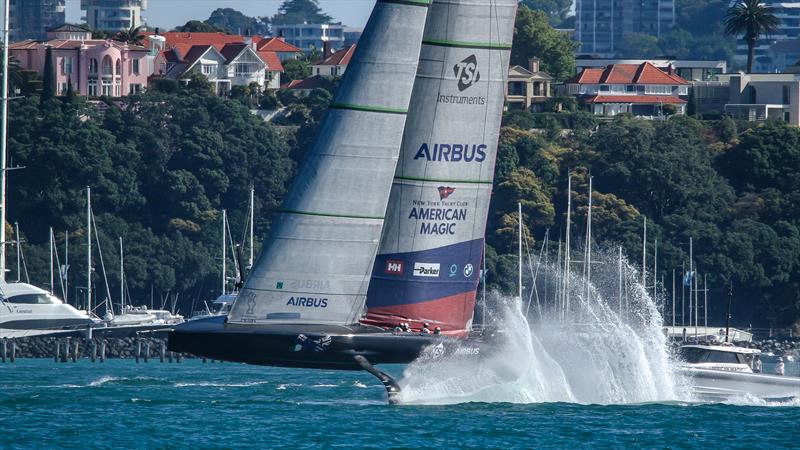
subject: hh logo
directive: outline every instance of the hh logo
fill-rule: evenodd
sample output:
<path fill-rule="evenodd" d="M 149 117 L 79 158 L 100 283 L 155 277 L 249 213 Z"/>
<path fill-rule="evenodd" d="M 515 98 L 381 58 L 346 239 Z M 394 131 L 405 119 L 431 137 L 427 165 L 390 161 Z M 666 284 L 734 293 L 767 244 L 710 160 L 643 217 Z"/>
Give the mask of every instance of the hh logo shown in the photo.
<path fill-rule="evenodd" d="M 392 275 L 402 275 L 404 272 L 404 264 L 402 261 L 392 260 L 387 260 L 386 262 L 385 273 Z"/>
<path fill-rule="evenodd" d="M 454 73 L 458 81 L 459 90 L 462 92 L 474 85 L 476 83 L 480 81 L 480 73 L 477 66 L 477 59 L 475 55 L 471 55 L 459 63 L 454 66 Z"/>
<path fill-rule="evenodd" d="M 441 186 L 437 188 L 440 196 L 440 200 L 443 200 L 448 198 L 455 190 L 455 188 L 449 187 Z"/>

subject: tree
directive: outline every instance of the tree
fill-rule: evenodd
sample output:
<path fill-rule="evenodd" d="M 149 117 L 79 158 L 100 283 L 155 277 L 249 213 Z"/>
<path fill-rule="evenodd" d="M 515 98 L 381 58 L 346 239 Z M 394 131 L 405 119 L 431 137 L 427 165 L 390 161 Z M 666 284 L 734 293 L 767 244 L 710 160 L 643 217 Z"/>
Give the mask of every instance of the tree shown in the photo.
<path fill-rule="evenodd" d="M 141 32 L 142 28 L 141 26 L 135 27 L 131 26 L 130 29 L 121 31 L 114 35 L 113 40 L 114 40 L 131 45 L 135 45 L 140 46 L 145 37 Z"/>
<path fill-rule="evenodd" d="M 624 58 L 647 58 L 663 54 L 658 37 L 643 33 L 626 33 L 623 37 L 622 41 L 618 46 L 617 56 Z"/>
<path fill-rule="evenodd" d="M 542 69 L 561 82 L 575 73 L 575 63 L 574 52 L 577 48 L 577 43 L 571 39 L 569 35 L 556 30 L 549 24 L 547 14 L 541 11 L 534 11 L 522 4 L 518 10 L 515 28 L 515 32 L 511 58 L 512 64 L 527 67 L 529 58 L 536 57 L 541 59 Z"/>
<path fill-rule="evenodd" d="M 752 73 L 755 54 L 755 47 L 759 38 L 774 32 L 778 28 L 780 21 L 775 15 L 775 10 L 773 7 L 763 4 L 761 0 L 742 0 L 727 11 L 725 18 L 725 33 L 731 36 L 743 35 L 748 47 L 747 73 Z"/>
<path fill-rule="evenodd" d="M 273 17 L 271 21 L 273 25 L 301 24 L 305 22 L 316 24 L 323 24 L 330 23 L 334 18 L 324 13 L 319 6 L 318 0 L 285 0 L 279 8 L 277 14 Z"/>
<path fill-rule="evenodd" d="M 42 102 L 44 102 L 55 97 L 57 93 L 56 77 L 54 59 L 52 51 L 52 47 L 48 46 L 46 50 L 44 67 L 43 72 L 43 89 L 41 97 Z"/>
<path fill-rule="evenodd" d="M 190 20 L 184 25 L 177 28 L 176 30 L 182 32 L 225 32 L 226 30 L 218 28 L 205 22 L 200 21 L 196 20 Z"/>
<path fill-rule="evenodd" d="M 309 61 L 304 58 L 300 59 L 296 58 L 286 60 L 283 64 L 284 68 L 283 77 L 288 81 L 304 79 L 312 75 L 312 69 Z"/>
<path fill-rule="evenodd" d="M 559 26 L 566 19 L 572 5 L 572 0 L 522 0 L 521 3 L 532 10 L 537 10 L 545 12 L 548 16 L 552 26 Z"/>
<path fill-rule="evenodd" d="M 218 29 L 223 29 L 230 33 L 238 34 L 265 35 L 269 33 L 269 17 L 250 17 L 232 8 L 218 8 L 212 12 L 210 17 L 204 22 Z"/>

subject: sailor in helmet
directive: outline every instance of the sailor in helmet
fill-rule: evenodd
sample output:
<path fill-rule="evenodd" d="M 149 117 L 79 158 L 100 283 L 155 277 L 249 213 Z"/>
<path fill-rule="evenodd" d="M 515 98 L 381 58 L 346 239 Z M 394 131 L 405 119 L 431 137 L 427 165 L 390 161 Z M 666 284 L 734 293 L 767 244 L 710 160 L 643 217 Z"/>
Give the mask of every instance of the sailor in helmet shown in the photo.
<path fill-rule="evenodd" d="M 775 375 L 782 376 L 785 374 L 785 369 L 784 362 L 782 357 L 779 357 L 775 368 Z"/>
<path fill-rule="evenodd" d="M 431 331 L 428 323 L 424 323 L 422 330 L 421 329 L 422 334 L 431 334 Z"/>

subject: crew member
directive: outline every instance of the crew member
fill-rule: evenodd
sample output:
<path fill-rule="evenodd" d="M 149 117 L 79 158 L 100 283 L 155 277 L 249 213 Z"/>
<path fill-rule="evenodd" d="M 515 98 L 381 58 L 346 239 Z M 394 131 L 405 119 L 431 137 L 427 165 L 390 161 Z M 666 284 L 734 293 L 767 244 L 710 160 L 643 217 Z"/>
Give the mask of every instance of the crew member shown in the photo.
<path fill-rule="evenodd" d="M 785 374 L 785 369 L 784 362 L 782 357 L 779 357 L 775 368 L 775 375 L 782 376 Z"/>
<path fill-rule="evenodd" d="M 762 371 L 762 363 L 760 359 L 760 355 L 756 354 L 754 357 L 753 366 L 753 372 L 756 373 L 761 373 Z"/>
<path fill-rule="evenodd" d="M 441 334 L 441 329 L 440 327 L 436 327 L 434 331 L 434 334 L 437 335 Z"/>
<path fill-rule="evenodd" d="M 429 325 L 428 323 L 424 323 L 422 330 L 421 329 L 422 334 L 431 334 L 431 330 L 429 329 Z"/>

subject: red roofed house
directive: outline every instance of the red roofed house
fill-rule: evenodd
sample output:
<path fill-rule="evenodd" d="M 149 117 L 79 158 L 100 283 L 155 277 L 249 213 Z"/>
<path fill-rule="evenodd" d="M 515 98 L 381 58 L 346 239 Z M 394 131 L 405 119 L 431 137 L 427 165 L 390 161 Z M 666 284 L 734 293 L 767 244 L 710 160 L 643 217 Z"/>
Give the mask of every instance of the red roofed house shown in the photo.
<path fill-rule="evenodd" d="M 648 117 L 664 117 L 664 105 L 673 105 L 677 114 L 686 114 L 687 99 L 682 98 L 688 96 L 690 83 L 676 74 L 660 69 L 647 61 L 641 64 L 616 64 L 601 68 L 586 68 L 565 82 L 568 93 L 579 97 L 580 101 L 589 106 L 591 112 L 597 115 L 612 116 L 622 113 L 629 113 L 635 116 Z"/>
<path fill-rule="evenodd" d="M 284 70 L 282 61 L 300 53 L 299 49 L 286 43 L 279 38 L 266 38 L 216 33 L 169 32 L 158 35 L 158 39 L 164 40 L 164 50 L 155 60 L 155 74 L 175 79 L 187 79 L 190 72 L 195 71 L 207 76 L 216 87 L 218 94 L 224 95 L 234 86 L 248 85 L 255 82 L 264 89 L 278 89 L 281 83 L 280 76 Z"/>
<path fill-rule="evenodd" d="M 312 64 L 312 75 L 316 75 L 332 77 L 341 76 L 343 75 L 354 54 L 356 49 L 356 44 L 341 49 L 327 57 Z"/>

